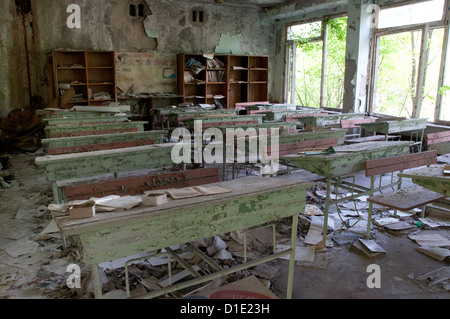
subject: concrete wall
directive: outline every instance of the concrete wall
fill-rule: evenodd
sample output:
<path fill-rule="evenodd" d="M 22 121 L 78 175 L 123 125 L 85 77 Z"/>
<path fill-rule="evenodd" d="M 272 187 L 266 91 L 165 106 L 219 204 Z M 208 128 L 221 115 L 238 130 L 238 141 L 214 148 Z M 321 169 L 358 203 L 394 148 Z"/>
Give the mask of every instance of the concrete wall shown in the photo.
<path fill-rule="evenodd" d="M 51 77 L 51 69 L 48 68 L 49 54 L 55 49 L 111 50 L 119 52 L 155 52 L 169 56 L 184 52 L 189 53 L 222 53 L 264 55 L 274 56 L 274 22 L 263 19 L 262 10 L 256 6 L 217 4 L 212 1 L 146 0 L 57 0 L 21 0 L 30 3 L 31 11 L 24 16 L 28 42 L 26 42 L 22 16 L 16 13 L 14 1 L 0 0 L 2 7 L 0 11 L 0 62 L 1 66 L 0 79 L 0 117 L 5 117 L 12 109 L 28 107 L 32 104 L 41 107 L 46 106 L 51 97 L 51 89 L 48 84 Z M 67 8 L 71 4 L 78 4 L 81 9 L 81 29 L 68 29 L 66 22 L 68 17 Z M 130 3 L 145 4 L 145 16 L 141 18 L 129 16 L 129 7 Z M 191 22 L 191 12 L 194 7 L 204 11 L 204 25 L 196 25 Z M 27 54 L 31 65 L 27 68 L 26 60 Z"/>
<path fill-rule="evenodd" d="M 0 101 L 0 117 L 4 117 L 11 111 L 16 108 L 20 108 L 24 106 L 29 105 L 30 101 L 29 90 L 29 84 L 27 70 L 26 54 L 24 38 L 25 37 L 21 11 L 15 6 L 14 1 L 6 0 L 0 0 L 0 5 L 2 9 L 0 12 Z"/>

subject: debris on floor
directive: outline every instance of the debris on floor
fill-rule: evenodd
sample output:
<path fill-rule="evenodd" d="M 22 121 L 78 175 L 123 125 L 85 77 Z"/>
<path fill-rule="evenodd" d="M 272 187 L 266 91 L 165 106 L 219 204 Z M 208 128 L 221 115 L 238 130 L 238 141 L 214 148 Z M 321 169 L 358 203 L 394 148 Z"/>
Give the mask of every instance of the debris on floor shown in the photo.
<path fill-rule="evenodd" d="M 52 203 L 52 191 L 43 171 L 32 164 L 35 155 L 26 153 L 12 155 L 8 169 L 11 177 L 8 181 L 11 187 L 0 190 L 0 195 L 9 200 L 0 202 L 0 298 L 44 298 L 48 299 L 79 298 L 93 298 L 93 289 L 89 269 L 80 260 L 79 252 L 71 248 L 63 250 L 61 237 L 49 209 Z M 367 230 L 367 204 L 364 198 L 332 206 L 329 212 L 327 241 L 323 243 L 323 229 L 326 188 L 319 183 L 307 192 L 307 209 L 299 215 L 296 249 L 296 265 L 304 269 L 328 270 L 335 254 L 342 250 L 353 250 L 355 244 L 369 258 L 389 258 L 390 252 L 378 238 L 380 232 L 414 241 L 417 245 L 417 251 L 443 263 L 449 260 L 450 237 L 439 231 L 448 229 L 448 221 L 427 211 L 425 220 L 418 211 L 405 213 L 376 208 L 373 214 L 373 222 L 370 240 L 362 240 Z M 105 298 L 126 298 L 125 263 L 134 258 L 140 259 L 128 265 L 130 295 L 137 296 L 168 286 L 170 269 L 172 282 L 188 280 L 193 277 L 181 264 L 171 257 L 170 262 L 166 251 L 159 250 L 99 264 Z M 256 228 L 238 231 L 197 241 L 190 244 L 212 259 L 222 268 L 230 268 L 243 262 L 245 258 L 252 260 L 290 247 L 292 225 L 290 218 Z M 274 279 L 282 275 L 284 266 L 288 263 L 288 256 L 199 285 L 160 297 L 163 298 L 182 298 L 230 296 L 230 289 L 236 290 L 236 284 L 241 287 L 259 287 L 246 295 L 273 297 L 284 293 L 274 283 Z M 183 245 L 172 248 L 194 271 L 202 275 L 212 273 L 217 270 Z M 450 279 L 447 266 L 435 272 L 410 279 L 425 288 L 450 287 Z M 81 289 L 71 289 L 67 287 L 67 278 L 71 274 L 65 271 L 70 264 L 81 265 L 82 278 Z M 105 206 L 105 210 L 114 208 Z M 395 227 L 399 222 L 402 227 Z"/>

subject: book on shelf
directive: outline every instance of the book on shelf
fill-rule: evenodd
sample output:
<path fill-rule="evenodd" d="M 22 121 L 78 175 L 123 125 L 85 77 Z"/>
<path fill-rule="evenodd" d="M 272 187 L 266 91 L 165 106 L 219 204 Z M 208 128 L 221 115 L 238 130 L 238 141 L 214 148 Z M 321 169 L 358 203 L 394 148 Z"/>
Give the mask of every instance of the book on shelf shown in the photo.
<path fill-rule="evenodd" d="M 99 92 L 97 92 L 93 93 L 93 96 L 94 100 L 106 100 L 111 99 L 111 96 L 109 92 L 101 91 Z"/>
<path fill-rule="evenodd" d="M 226 82 L 225 75 L 225 71 L 208 71 L 207 74 L 207 81 L 210 82 Z"/>
<path fill-rule="evenodd" d="M 214 59 L 208 59 L 207 61 L 207 65 L 208 69 L 220 68 L 224 68 L 225 66 L 225 64 L 223 62 L 216 58 L 212 58 Z"/>

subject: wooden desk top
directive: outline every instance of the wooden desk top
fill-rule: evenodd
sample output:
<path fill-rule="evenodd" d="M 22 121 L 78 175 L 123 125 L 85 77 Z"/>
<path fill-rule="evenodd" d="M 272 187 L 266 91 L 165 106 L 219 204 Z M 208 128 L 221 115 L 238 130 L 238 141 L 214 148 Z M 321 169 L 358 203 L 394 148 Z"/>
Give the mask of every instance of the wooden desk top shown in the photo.
<path fill-rule="evenodd" d="M 362 123 L 357 125 L 361 127 L 368 132 L 375 132 L 383 134 L 389 134 L 402 132 L 419 130 L 427 128 L 427 119 L 405 119 L 407 120 L 385 121 L 381 121 L 370 123 Z"/>
<path fill-rule="evenodd" d="M 247 177 L 240 179 L 207 185 L 217 185 L 233 192 L 228 193 L 175 200 L 171 200 L 166 204 L 156 207 L 142 207 L 120 212 L 98 214 L 93 218 L 81 220 L 57 220 L 62 233 L 66 236 L 75 236 L 82 252 L 83 260 L 88 263 L 100 262 L 128 256 L 135 253 L 144 252 L 189 242 L 195 240 L 270 222 L 297 214 L 304 210 L 306 199 L 306 189 L 312 187 L 313 183 L 274 178 L 252 177 Z"/>
<path fill-rule="evenodd" d="M 430 167 L 426 167 L 418 169 L 410 170 L 397 175 L 404 178 L 411 178 L 414 183 L 421 186 L 444 195 L 445 196 L 450 196 L 450 176 L 443 174 L 444 165 L 431 165 Z"/>
<path fill-rule="evenodd" d="M 326 177 L 337 177 L 342 175 L 359 171 L 364 169 L 364 161 L 368 160 L 406 154 L 410 153 L 409 146 L 413 143 L 408 141 L 383 141 L 379 142 L 371 142 L 342 146 L 335 148 L 336 154 L 314 155 L 306 156 L 302 154 L 297 154 L 282 156 L 281 159 L 289 161 L 292 165 Z"/>

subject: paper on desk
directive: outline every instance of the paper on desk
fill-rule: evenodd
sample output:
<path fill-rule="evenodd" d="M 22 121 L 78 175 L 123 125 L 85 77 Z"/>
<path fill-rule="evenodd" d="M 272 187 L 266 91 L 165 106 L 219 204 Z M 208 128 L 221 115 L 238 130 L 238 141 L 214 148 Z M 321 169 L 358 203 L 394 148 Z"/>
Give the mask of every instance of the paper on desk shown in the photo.
<path fill-rule="evenodd" d="M 216 194 L 229 193 L 233 191 L 229 190 L 228 190 L 218 186 L 197 186 L 193 188 L 204 195 L 209 195 Z"/>
<path fill-rule="evenodd" d="M 106 212 L 125 210 L 131 209 L 132 208 L 142 203 L 142 200 L 141 196 L 124 196 L 122 197 L 118 196 L 120 197 L 110 199 L 105 201 L 101 200 L 96 206 L 96 211 L 101 212 L 101 211 Z"/>
<path fill-rule="evenodd" d="M 174 199 L 179 199 L 190 198 L 195 197 L 202 196 L 202 193 L 201 193 L 193 188 L 194 187 L 188 187 L 184 188 L 176 189 L 171 189 L 166 192 Z"/>
<path fill-rule="evenodd" d="M 228 193 L 233 191 L 231 191 L 218 186 L 198 186 L 194 187 L 189 187 L 178 189 L 171 189 L 166 192 L 174 199 L 181 199 L 195 197 L 208 195 Z"/>

